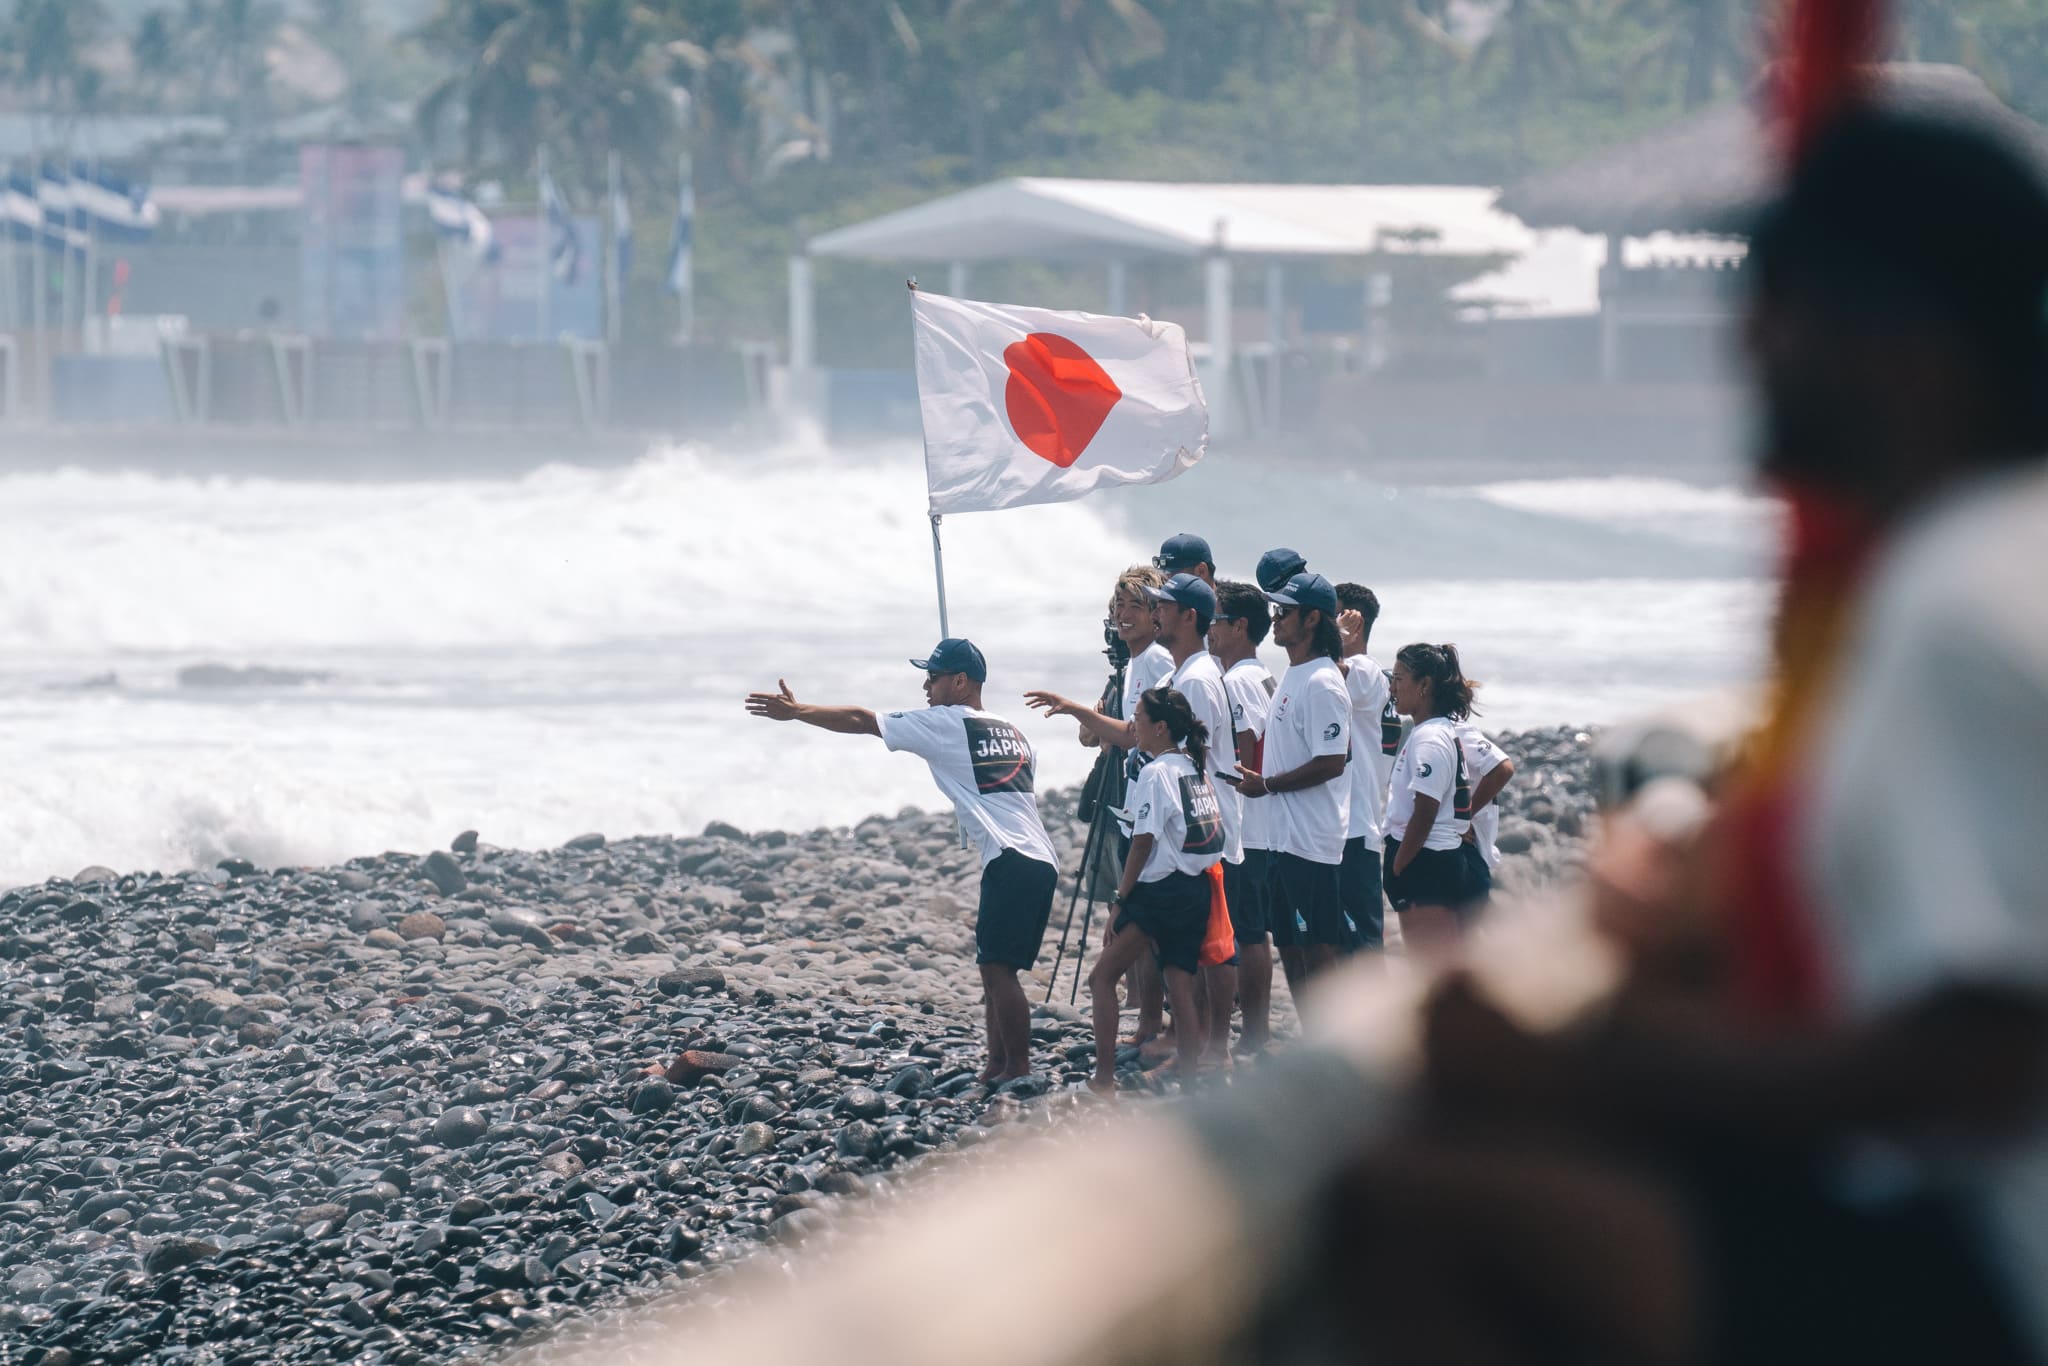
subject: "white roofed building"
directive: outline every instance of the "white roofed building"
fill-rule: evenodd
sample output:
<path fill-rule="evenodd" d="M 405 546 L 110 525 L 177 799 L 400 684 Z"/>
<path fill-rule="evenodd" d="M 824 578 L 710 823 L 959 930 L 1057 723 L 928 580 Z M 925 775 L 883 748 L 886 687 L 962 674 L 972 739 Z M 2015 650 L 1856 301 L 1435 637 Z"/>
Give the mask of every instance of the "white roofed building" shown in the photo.
<path fill-rule="evenodd" d="M 1451 301 L 1465 317 L 1548 318 L 1598 313 L 1606 239 L 1569 228 L 1536 231 L 1497 206 L 1498 191 L 1487 186 L 1185 183 L 1015 176 L 813 236 L 789 265 L 790 396 L 800 406 L 814 406 L 818 393 L 814 257 L 884 262 L 948 261 L 947 293 L 964 296 L 975 264 L 1016 260 L 1102 265 L 1104 280 L 1100 306 L 1113 315 L 1128 312 L 1127 270 L 1132 263 L 1163 260 L 1202 263 L 1204 282 L 1201 327 L 1191 328 L 1216 431 L 1225 433 L 1269 426 L 1278 410 L 1288 268 L 1309 261 L 1426 256 L 1503 262 L 1499 267 L 1452 290 Z M 1233 334 L 1236 273 L 1245 268 L 1264 274 L 1266 337 L 1244 339 Z M 1676 251 L 1718 256 L 1732 248 L 1722 241 L 1674 239 L 1627 245 L 1630 256 Z M 1248 351 L 1273 360 L 1251 375 L 1241 363 Z M 1017 300 L 1060 307 L 1064 300 Z M 1376 343 L 1360 338 L 1368 357 Z"/>

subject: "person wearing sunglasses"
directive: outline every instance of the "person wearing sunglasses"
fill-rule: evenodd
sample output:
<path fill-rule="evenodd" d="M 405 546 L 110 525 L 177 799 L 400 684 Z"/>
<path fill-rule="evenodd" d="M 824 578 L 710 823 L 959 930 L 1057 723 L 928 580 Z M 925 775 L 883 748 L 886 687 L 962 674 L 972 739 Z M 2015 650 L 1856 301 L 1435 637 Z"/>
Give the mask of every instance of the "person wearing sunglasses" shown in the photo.
<path fill-rule="evenodd" d="M 1301 572 L 1267 597 L 1274 607 L 1272 638 L 1287 652 L 1290 665 L 1275 691 L 1264 737 L 1264 772 L 1246 772 L 1238 790 L 1246 800 L 1271 802 L 1276 892 L 1270 928 L 1297 1005 L 1311 975 L 1335 963 L 1345 936 L 1340 873 L 1348 827 L 1350 791 L 1346 773 L 1353 708 L 1339 664 L 1342 653 L 1337 592 L 1322 575 Z"/>
<path fill-rule="evenodd" d="M 878 714 L 862 707 L 801 704 L 784 681 L 774 693 L 751 693 L 745 704 L 750 715 L 777 721 L 798 721 L 834 733 L 878 736 L 891 751 L 909 752 L 925 760 L 939 789 L 953 802 L 964 844 L 978 850 L 983 868 L 975 933 L 990 1057 L 980 1079 L 986 1085 L 1030 1075 L 1030 1008 L 1017 974 L 1035 965 L 1050 918 L 1059 863 L 1039 813 L 1035 791 L 1035 754 L 1019 728 L 982 707 L 987 668 L 982 652 L 967 639 L 948 638 L 912 666 L 925 671 L 926 708 Z"/>

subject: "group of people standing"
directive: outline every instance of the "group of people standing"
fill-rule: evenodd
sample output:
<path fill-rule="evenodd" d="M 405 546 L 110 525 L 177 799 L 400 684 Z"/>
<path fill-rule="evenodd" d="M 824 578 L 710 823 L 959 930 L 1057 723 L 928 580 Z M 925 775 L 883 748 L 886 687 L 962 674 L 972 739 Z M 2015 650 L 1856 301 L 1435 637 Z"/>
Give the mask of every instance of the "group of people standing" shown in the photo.
<path fill-rule="evenodd" d="M 1251 583 L 1219 579 L 1208 541 L 1182 533 L 1117 578 L 1106 623 L 1123 647 L 1122 685 L 1093 707 L 1041 689 L 1024 694 L 1030 707 L 1079 722 L 1082 743 L 1106 749 L 1098 792 L 1120 853 L 1105 943 L 1090 974 L 1098 1091 L 1115 1089 L 1121 982 L 1128 981 L 1139 1049 L 1171 1047 L 1182 1075 L 1229 1064 L 1237 1018 L 1236 1050 L 1257 1055 L 1271 1043 L 1273 959 L 1277 956 L 1292 995 L 1347 954 L 1382 951 L 1389 904 L 1410 953 L 1435 953 L 1453 947 L 1490 896 L 1500 793 L 1515 772 L 1512 761 L 1472 723 L 1474 689 L 1453 645 L 1404 645 L 1388 670 L 1369 652 L 1380 601 L 1365 585 L 1331 582 L 1290 548 L 1266 552 Z M 982 707 L 987 663 L 971 641 L 949 638 L 913 666 L 926 670 L 927 709 L 892 713 L 799 704 L 786 686 L 747 699 L 751 714 L 877 737 L 924 758 L 956 809 L 964 840 L 980 849 L 984 871 L 975 931 L 989 1038 L 989 1084 L 1029 1074 L 1029 1008 L 1017 975 L 1036 963 L 1050 919 L 1059 864 L 1036 808 L 1035 757 L 1019 729 Z M 1277 679 L 1258 658 L 1269 636 L 1288 661 Z"/>
<path fill-rule="evenodd" d="M 1129 654 L 1119 710 L 1090 707 L 1046 691 L 1025 694 L 1033 708 L 1080 722 L 1084 741 L 1122 749 L 1127 787 L 1119 818 L 1122 858 L 1107 942 L 1091 973 L 1098 1090 L 1115 1087 L 1118 980 L 1130 976 L 1141 1048 L 1164 1032 L 1163 999 L 1174 1001 L 1174 1051 L 1183 1074 L 1229 1061 L 1233 1013 L 1242 1017 L 1238 1049 L 1257 1054 L 1271 1038 L 1271 981 L 1276 953 L 1292 994 L 1346 954 L 1384 948 L 1385 907 L 1391 903 L 1412 952 L 1450 947 L 1490 895 L 1498 794 L 1514 773 L 1512 762 L 1472 724 L 1473 690 L 1453 645 L 1403 646 L 1389 671 L 1369 651 L 1380 602 L 1363 584 L 1332 583 L 1290 548 L 1265 553 L 1251 583 L 1219 579 L 1208 541 L 1186 533 L 1169 538 L 1151 564 L 1122 573 L 1109 602 L 1109 624 Z M 1276 679 L 1257 654 L 1269 637 L 1286 655 L 1287 667 Z M 1212 933 L 1227 916 L 1228 938 Z"/>
<path fill-rule="evenodd" d="M 2048 1364 L 2048 843 L 2040 838 L 2048 787 L 2048 415 L 2048 190 L 2036 144 L 2014 145 L 2008 127 L 1853 106 L 1814 136 L 1787 188 L 1755 223 L 1745 273 L 1744 352 L 1755 373 L 1761 472 L 1786 494 L 1786 564 L 1766 709 L 1743 754 L 1699 789 L 1697 820 L 1648 803 L 1611 807 L 1581 890 L 1622 980 L 1600 1008 L 1562 1025 L 1526 1022 L 1471 974 L 1444 973 L 1422 1000 L 1413 1111 L 1347 1172 L 1343 1207 L 1316 1221 L 1334 1244 L 1288 1263 L 1327 1271 L 1362 1352 L 1387 1363 L 1652 1362 L 1683 1366 L 1782 1362 Z M 1373 923 L 1357 893 L 1379 871 L 1410 944 L 1453 933 L 1469 892 L 1464 826 L 1484 816 L 1482 763 L 1458 728 L 1471 699 L 1455 650 L 1399 650 L 1384 696 L 1417 723 L 1362 800 L 1351 789 L 1393 739 L 1365 648 L 1371 612 L 1300 564 L 1269 555 L 1257 600 L 1168 545 L 1169 578 L 1117 598 L 1120 621 L 1154 600 L 1169 655 L 1206 604 L 1209 664 L 1177 657 L 1172 674 L 1140 673 L 1130 725 L 1080 716 L 1097 739 L 1153 754 L 1122 807 L 1134 817 L 1112 953 L 1135 964 L 1149 947 L 1185 972 L 1184 884 L 1140 890 L 1223 863 L 1239 942 L 1237 997 L 1254 1043 L 1264 1022 L 1256 954 L 1269 938 L 1296 974 L 1313 973 Z M 934 718 L 803 707 L 784 691 L 750 699 L 756 714 L 872 733 L 926 755 L 989 859 L 979 930 L 987 963 L 1028 964 L 1049 911 L 1052 863 L 1028 795 L 1029 761 L 980 709 L 981 659 L 952 641 L 926 661 Z M 1004 986 L 988 968 L 993 1068 L 1024 1065 Z M 1269 696 L 1249 658 L 1267 624 L 1290 665 Z"/>

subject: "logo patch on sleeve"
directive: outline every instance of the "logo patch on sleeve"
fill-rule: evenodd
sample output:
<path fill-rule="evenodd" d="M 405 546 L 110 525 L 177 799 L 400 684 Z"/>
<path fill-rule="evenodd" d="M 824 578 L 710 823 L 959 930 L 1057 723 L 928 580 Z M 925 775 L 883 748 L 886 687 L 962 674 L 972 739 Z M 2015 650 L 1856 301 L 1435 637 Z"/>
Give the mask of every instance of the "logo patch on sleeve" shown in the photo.
<path fill-rule="evenodd" d="M 1336 740 L 1340 736 L 1342 729 L 1341 723 L 1333 722 L 1325 727 L 1323 738 L 1327 740 Z"/>
<path fill-rule="evenodd" d="M 963 719 L 977 791 L 985 795 L 1002 792 L 1034 793 L 1034 762 L 1029 744 L 1017 729 L 1008 722 L 969 715 Z"/>

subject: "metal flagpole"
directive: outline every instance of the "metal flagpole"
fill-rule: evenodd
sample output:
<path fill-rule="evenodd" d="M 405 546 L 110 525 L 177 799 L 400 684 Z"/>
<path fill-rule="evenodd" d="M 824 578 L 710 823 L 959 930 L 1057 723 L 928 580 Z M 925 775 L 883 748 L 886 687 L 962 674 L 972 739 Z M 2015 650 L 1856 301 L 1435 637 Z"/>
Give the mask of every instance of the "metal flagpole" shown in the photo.
<path fill-rule="evenodd" d="M 39 138 L 33 151 L 29 178 L 34 211 L 31 228 L 31 313 L 34 330 L 37 335 L 36 352 L 39 359 L 44 354 L 47 304 L 47 220 L 42 207 L 41 179 L 42 173 L 42 156 Z"/>
<path fill-rule="evenodd" d="M 621 192 L 621 167 L 619 154 L 615 150 L 608 152 L 607 173 L 607 202 L 605 208 L 605 339 L 614 345 L 619 341 L 621 330 L 619 317 L 622 301 L 621 265 L 618 235 L 617 208 Z"/>
<path fill-rule="evenodd" d="M 546 190 L 548 179 L 548 159 L 546 149 L 543 144 L 538 150 L 536 255 L 538 264 L 537 279 L 537 339 L 544 344 L 548 341 L 552 266 L 552 225 Z"/>
<path fill-rule="evenodd" d="M 936 581 L 942 639 L 951 639 L 949 625 L 941 540 L 941 514 L 933 513 L 930 517 Z"/>
<path fill-rule="evenodd" d="M 90 354 L 96 350 L 93 334 L 94 314 L 97 308 L 95 271 L 97 266 L 95 229 L 95 216 L 89 202 L 84 217 L 85 242 L 81 286 L 81 346 Z M 88 160 L 88 183 L 97 191 L 101 167 L 97 155 Z"/>
<path fill-rule="evenodd" d="M 63 270 L 59 336 L 69 336 L 77 298 L 76 280 L 78 263 L 72 244 L 78 216 L 76 177 L 74 173 L 76 167 L 67 150 L 59 168 L 67 201 L 64 216 L 60 248 L 62 252 Z"/>
<path fill-rule="evenodd" d="M 686 151 L 679 158 L 680 184 L 678 198 L 678 218 L 686 223 L 691 239 L 683 245 L 682 258 L 674 271 L 679 317 L 677 340 L 684 343 L 692 341 L 694 325 L 694 229 L 695 207 L 692 158 Z"/>
<path fill-rule="evenodd" d="M 0 253 L 4 253 L 4 274 L 6 293 L 6 326 L 10 331 L 19 328 L 21 321 L 19 294 L 20 285 L 15 242 L 16 226 L 11 219 L 0 226 Z M 11 203 L 13 193 L 12 184 L 14 165 L 12 159 L 0 159 L 0 196 L 6 196 Z"/>
<path fill-rule="evenodd" d="M 951 639 L 944 575 L 941 530 L 942 514 L 931 512 L 930 517 L 937 592 L 942 639 Z M 913 293 L 917 292 L 918 286 L 914 276 L 906 280 L 907 288 Z"/>

